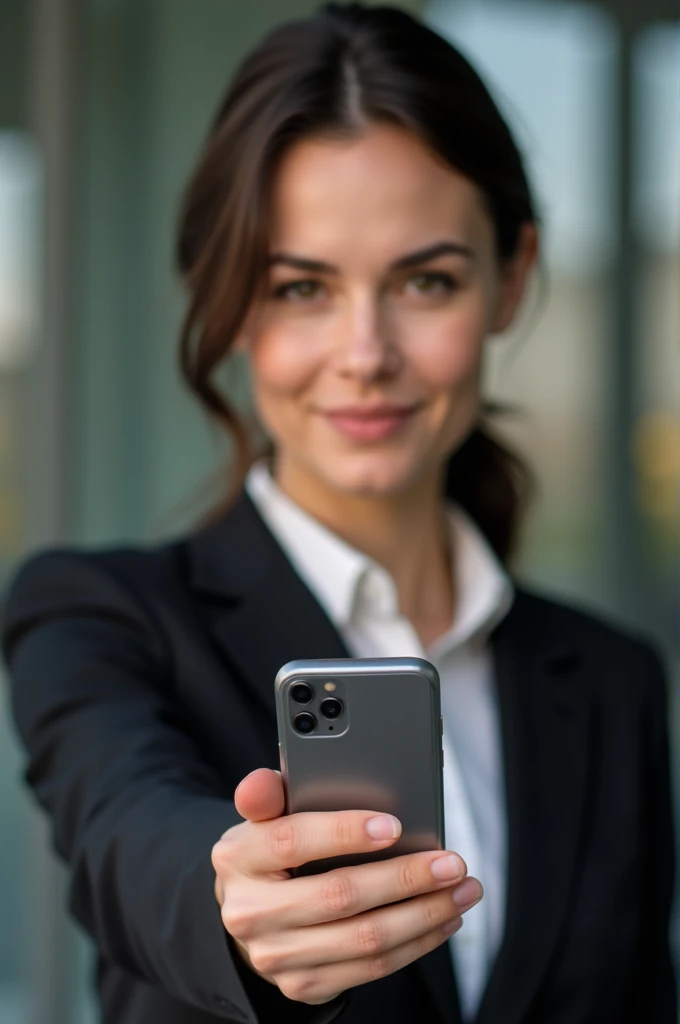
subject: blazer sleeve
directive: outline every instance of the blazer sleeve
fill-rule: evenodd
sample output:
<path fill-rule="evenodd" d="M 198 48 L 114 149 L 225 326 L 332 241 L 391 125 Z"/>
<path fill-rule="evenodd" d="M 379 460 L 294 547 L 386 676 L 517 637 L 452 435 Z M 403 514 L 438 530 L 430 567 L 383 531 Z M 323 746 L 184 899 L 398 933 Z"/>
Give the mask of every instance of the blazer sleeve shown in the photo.
<path fill-rule="evenodd" d="M 234 962 L 215 898 L 210 851 L 223 832 L 240 819 L 216 771 L 204 760 L 173 692 L 173 668 L 162 636 L 140 602 L 92 553 L 53 549 L 32 557 L 16 576 L 5 604 L 2 627 L 3 652 L 9 668 L 13 714 L 28 755 L 26 778 L 52 820 L 54 846 L 70 868 L 69 907 L 105 958 L 181 1001 L 223 1018 L 254 1024 L 285 1008 L 287 1020 L 325 1024 L 342 1009 L 339 1002 L 316 1008 L 289 1001 L 277 990 Z"/>
<path fill-rule="evenodd" d="M 644 782 L 644 826 L 645 853 L 642 925 L 627 1021 L 634 1024 L 644 1021 L 650 1024 L 677 1024 L 676 986 L 670 940 L 670 920 L 674 894 L 675 854 L 668 727 L 668 683 L 660 661 L 653 649 L 645 644 L 640 647 L 647 698 L 644 718 L 641 724 L 645 738 L 646 763 L 643 768 Z"/>

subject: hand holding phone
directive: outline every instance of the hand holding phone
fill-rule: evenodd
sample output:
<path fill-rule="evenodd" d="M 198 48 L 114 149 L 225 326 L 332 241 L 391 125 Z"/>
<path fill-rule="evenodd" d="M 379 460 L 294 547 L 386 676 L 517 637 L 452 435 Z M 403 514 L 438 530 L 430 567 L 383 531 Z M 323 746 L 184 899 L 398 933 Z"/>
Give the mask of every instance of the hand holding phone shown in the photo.
<path fill-rule="evenodd" d="M 228 830 L 212 850 L 216 877 L 215 891 L 224 924 L 246 962 L 290 999 L 313 1004 L 328 1002 L 342 991 L 390 975 L 445 942 L 462 924 L 461 915 L 481 899 L 481 884 L 466 875 L 465 863 L 456 854 L 437 851 L 411 854 L 375 863 L 366 863 L 309 876 L 290 877 L 290 869 L 315 860 L 373 853 L 389 848 L 397 841 L 392 818 L 371 811 L 305 812 L 284 816 L 284 792 L 280 774 L 261 768 L 244 779 L 235 793 L 236 807 L 246 821 Z"/>
<path fill-rule="evenodd" d="M 279 987 L 287 998 L 313 1004 L 327 1002 L 341 992 L 398 970 L 445 942 L 462 924 L 461 915 L 481 899 L 481 884 L 466 875 L 466 867 L 459 855 L 441 850 L 440 732 L 438 690 L 424 663 L 406 665 L 402 681 L 407 695 L 419 697 L 409 704 L 411 724 L 430 738 L 422 749 L 419 770 L 402 771 L 403 765 L 413 764 L 417 753 L 377 742 L 370 757 L 346 756 L 372 718 L 364 712 L 384 700 L 378 685 L 364 701 L 360 683 L 371 665 L 333 663 L 335 674 L 329 674 L 329 663 L 296 663 L 283 669 L 278 678 L 280 734 L 283 738 L 287 791 L 279 774 L 262 768 L 245 778 L 235 793 L 236 810 L 247 820 L 227 831 L 213 849 L 216 894 L 225 927 L 252 969 Z M 293 755 L 286 734 L 289 725 L 296 738 L 318 744 L 310 761 L 304 748 Z M 398 731 L 404 721 L 396 712 L 406 710 L 393 680 L 388 689 Z M 370 810 L 350 806 L 354 796 L 372 793 L 381 805 Z M 289 687 L 304 683 L 315 691 L 314 700 L 295 701 Z M 320 702 L 332 698 L 344 706 L 326 716 Z M 310 720 L 294 723 L 298 714 L 312 715 L 316 724 L 305 732 Z M 401 808 L 409 829 L 390 810 Z M 297 803 L 312 800 L 310 809 L 292 809 Z M 405 794 L 400 782 L 417 780 Z M 333 808 L 312 809 L 330 798 Z M 336 682 L 335 690 L 323 690 L 323 683 Z M 435 849 L 419 846 L 427 836 Z M 311 685 L 301 671 L 312 671 Z M 348 744 L 350 721 L 355 733 Z M 344 746 L 331 744 L 345 736 Z M 322 718 L 324 732 L 316 730 Z M 421 805 L 414 796 L 426 797 Z M 399 846 L 409 851 L 398 855 Z"/>

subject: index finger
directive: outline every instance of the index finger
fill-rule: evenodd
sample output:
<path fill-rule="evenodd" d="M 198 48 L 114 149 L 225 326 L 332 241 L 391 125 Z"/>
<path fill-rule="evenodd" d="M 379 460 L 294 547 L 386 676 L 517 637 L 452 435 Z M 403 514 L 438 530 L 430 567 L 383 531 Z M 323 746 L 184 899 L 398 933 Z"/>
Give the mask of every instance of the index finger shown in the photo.
<path fill-rule="evenodd" d="M 301 812 L 281 817 L 271 821 L 245 822 L 229 831 L 227 841 L 237 847 L 231 851 L 231 862 L 234 863 L 234 855 L 243 874 L 254 876 L 299 867 L 311 861 L 350 854 L 367 853 L 390 847 L 401 834 L 401 824 L 395 816 L 368 811 L 352 810 L 333 812 Z"/>

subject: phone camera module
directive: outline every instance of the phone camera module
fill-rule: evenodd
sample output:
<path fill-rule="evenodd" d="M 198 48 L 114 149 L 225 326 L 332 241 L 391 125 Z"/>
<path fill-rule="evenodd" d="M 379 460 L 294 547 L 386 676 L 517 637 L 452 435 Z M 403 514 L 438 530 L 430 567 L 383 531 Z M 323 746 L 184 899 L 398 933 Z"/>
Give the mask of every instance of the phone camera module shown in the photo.
<path fill-rule="evenodd" d="M 311 702 L 313 698 L 313 692 L 311 687 L 305 683 L 297 683 L 292 686 L 290 692 L 293 702 L 300 704 L 307 704 Z"/>
<path fill-rule="evenodd" d="M 320 705 L 320 712 L 328 719 L 335 720 L 342 714 L 343 708 L 342 702 L 336 698 L 325 698 Z"/>
<path fill-rule="evenodd" d="M 301 712 L 294 717 L 293 724 L 294 729 L 300 734 L 307 735 L 313 732 L 317 724 L 315 716 L 308 712 Z"/>

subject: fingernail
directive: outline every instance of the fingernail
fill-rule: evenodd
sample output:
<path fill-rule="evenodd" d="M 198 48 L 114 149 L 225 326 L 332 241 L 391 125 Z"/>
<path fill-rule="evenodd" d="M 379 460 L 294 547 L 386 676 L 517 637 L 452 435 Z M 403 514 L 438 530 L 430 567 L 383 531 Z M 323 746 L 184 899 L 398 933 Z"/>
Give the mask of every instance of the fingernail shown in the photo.
<path fill-rule="evenodd" d="M 444 925 L 442 930 L 445 936 L 450 936 L 459 929 L 463 923 L 462 918 L 458 917 L 448 922 Z"/>
<path fill-rule="evenodd" d="M 389 815 L 383 815 L 367 819 L 365 827 L 367 833 L 372 839 L 379 840 L 393 839 L 400 835 L 401 831 L 401 825 L 399 821 L 396 817 Z"/>
<path fill-rule="evenodd" d="M 454 903 L 459 910 L 463 911 L 470 908 L 482 898 L 483 892 L 481 884 L 475 878 L 468 878 L 454 889 L 452 896 Z"/>
<path fill-rule="evenodd" d="M 451 881 L 462 877 L 463 873 L 461 861 L 459 857 L 453 854 L 448 854 L 437 859 L 431 862 L 431 870 L 435 879 L 439 881 Z"/>

